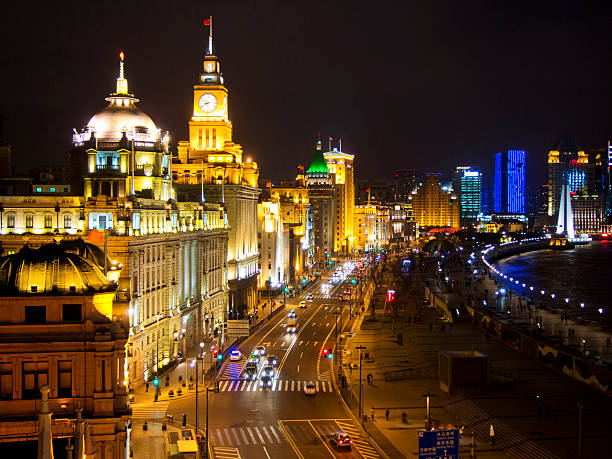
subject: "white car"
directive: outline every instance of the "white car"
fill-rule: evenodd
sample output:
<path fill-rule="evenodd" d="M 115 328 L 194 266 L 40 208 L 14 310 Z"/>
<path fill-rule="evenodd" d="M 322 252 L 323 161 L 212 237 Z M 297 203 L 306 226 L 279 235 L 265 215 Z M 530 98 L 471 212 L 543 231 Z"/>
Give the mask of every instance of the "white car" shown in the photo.
<path fill-rule="evenodd" d="M 305 308 L 307 307 L 306 302 L 307 301 L 300 301 L 299 306 L 299 308 Z"/>
<path fill-rule="evenodd" d="M 304 385 L 304 394 L 307 395 L 316 395 L 316 387 L 314 383 L 308 383 Z"/>
<path fill-rule="evenodd" d="M 230 361 L 240 361 L 242 358 L 240 351 L 236 350 L 232 350 L 230 356 Z"/>

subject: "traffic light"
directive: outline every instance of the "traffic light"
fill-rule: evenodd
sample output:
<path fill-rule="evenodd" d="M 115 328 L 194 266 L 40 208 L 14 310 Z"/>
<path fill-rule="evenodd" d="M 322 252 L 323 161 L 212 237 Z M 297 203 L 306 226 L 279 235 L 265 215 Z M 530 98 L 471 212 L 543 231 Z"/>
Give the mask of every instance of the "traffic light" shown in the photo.
<path fill-rule="evenodd" d="M 215 349 L 212 350 L 212 353 L 214 358 L 218 358 L 219 350 L 215 348 Z"/>
<path fill-rule="evenodd" d="M 218 360 L 222 360 L 223 358 L 223 357 L 221 353 L 218 353 L 216 357 Z"/>
<path fill-rule="evenodd" d="M 285 286 L 284 288 L 284 292 L 287 293 L 289 293 L 289 289 L 288 286 Z"/>
<path fill-rule="evenodd" d="M 323 348 L 322 353 L 324 357 L 328 357 L 330 354 L 330 349 L 328 348 Z"/>
<path fill-rule="evenodd" d="M 154 386 L 156 386 L 156 388 L 159 384 L 159 379 L 156 377 L 153 381 Z"/>
<path fill-rule="evenodd" d="M 328 359 L 332 359 L 333 357 L 333 356 L 332 352 L 329 352 L 327 356 Z"/>
<path fill-rule="evenodd" d="M 387 302 L 393 302 L 395 299 L 395 290 L 388 290 L 387 293 Z"/>
<path fill-rule="evenodd" d="M 351 284 L 354 285 L 357 283 L 357 280 L 354 278 L 351 279 Z"/>

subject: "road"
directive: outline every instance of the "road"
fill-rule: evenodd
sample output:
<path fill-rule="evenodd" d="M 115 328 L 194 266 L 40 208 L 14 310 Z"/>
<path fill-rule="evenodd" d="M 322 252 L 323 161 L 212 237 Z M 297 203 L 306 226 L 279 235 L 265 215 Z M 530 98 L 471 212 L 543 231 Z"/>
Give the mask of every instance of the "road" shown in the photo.
<path fill-rule="evenodd" d="M 332 457 L 372 459 L 379 456 L 375 448 L 361 433 L 347 411 L 332 381 L 331 361 L 323 356 L 323 347 L 333 348 L 337 319 L 341 307 L 343 323 L 348 320 L 348 304 L 337 299 L 337 294 L 345 291 L 346 282 L 325 289 L 323 280 L 316 283 L 299 297 L 288 299 L 285 311 L 281 312 L 236 348 L 245 356 L 250 356 L 257 345 L 266 346 L 266 356 L 275 355 L 278 361 L 277 374 L 270 388 L 261 387 L 258 381 L 244 380 L 243 369 L 246 357 L 239 362 L 226 362 L 219 372 L 220 393 L 210 393 L 209 438 L 215 458 L 327 458 Z M 189 424 L 194 424 L 195 408 L 195 396 L 170 401 L 166 412 L 179 420 L 183 412 L 187 414 Z M 354 439 L 354 445 L 350 451 L 342 451 L 331 444 L 329 435 L 342 429 Z M 297 314 L 297 333 L 286 333 L 287 315 L 292 308 Z M 200 394 L 199 422 L 202 429 L 205 424 L 205 394 Z M 306 382 L 317 384 L 316 396 L 307 396 L 302 392 Z M 297 308 L 310 292 L 313 296 L 305 308 Z"/>

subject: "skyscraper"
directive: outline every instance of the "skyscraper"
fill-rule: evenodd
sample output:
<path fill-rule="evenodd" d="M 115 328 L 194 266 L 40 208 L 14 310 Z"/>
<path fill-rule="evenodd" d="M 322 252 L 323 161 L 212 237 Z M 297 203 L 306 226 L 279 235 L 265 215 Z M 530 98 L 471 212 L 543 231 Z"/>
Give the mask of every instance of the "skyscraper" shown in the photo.
<path fill-rule="evenodd" d="M 352 244 L 354 240 L 353 223 L 353 211 L 355 203 L 354 166 L 353 165 L 354 155 L 340 151 L 336 147 L 332 150 L 324 153 L 324 158 L 330 173 L 334 175 L 335 207 L 334 252 L 348 254 L 352 252 Z"/>
<path fill-rule="evenodd" d="M 437 173 L 429 173 L 425 175 L 425 182 L 412 197 L 415 220 L 419 226 L 426 227 L 438 226 L 447 227 L 459 227 L 460 221 L 459 203 L 454 195 L 449 191 L 445 190 L 441 184 L 441 174 Z"/>
<path fill-rule="evenodd" d="M 476 170 L 468 168 L 469 169 L 463 171 L 459 183 L 459 193 L 461 205 L 461 219 L 476 219 L 481 211 L 482 193 L 482 173 Z"/>
<path fill-rule="evenodd" d="M 508 150 L 505 152 L 500 152 L 495 155 L 494 202 L 494 213 L 525 214 L 525 164 L 526 158 L 524 150 Z"/>

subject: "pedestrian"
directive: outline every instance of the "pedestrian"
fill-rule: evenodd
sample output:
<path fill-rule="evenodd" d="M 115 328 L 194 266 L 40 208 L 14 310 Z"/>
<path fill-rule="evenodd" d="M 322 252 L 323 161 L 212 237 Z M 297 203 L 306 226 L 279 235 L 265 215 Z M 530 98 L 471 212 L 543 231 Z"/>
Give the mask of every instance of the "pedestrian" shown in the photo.
<path fill-rule="evenodd" d="M 495 444 L 495 433 L 493 424 L 491 424 L 490 427 L 490 444 L 493 445 Z"/>
<path fill-rule="evenodd" d="M 148 392 L 149 388 L 149 381 L 146 381 L 145 386 L 146 389 L 145 392 Z"/>
<path fill-rule="evenodd" d="M 371 420 L 374 421 L 375 415 L 375 408 L 373 407 L 372 406 L 370 412 L 371 416 Z"/>
<path fill-rule="evenodd" d="M 389 419 L 390 409 L 389 411 L 388 407 L 385 411 L 385 415 L 387 422 Z"/>

